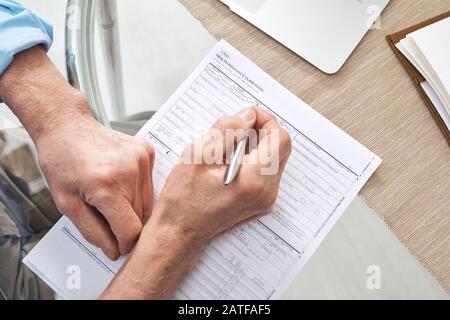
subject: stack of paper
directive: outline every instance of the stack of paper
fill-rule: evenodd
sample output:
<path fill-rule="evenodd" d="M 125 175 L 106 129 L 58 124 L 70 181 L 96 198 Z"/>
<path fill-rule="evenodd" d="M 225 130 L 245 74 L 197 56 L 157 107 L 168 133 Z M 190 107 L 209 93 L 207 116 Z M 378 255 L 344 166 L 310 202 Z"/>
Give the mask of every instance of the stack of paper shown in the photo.
<path fill-rule="evenodd" d="M 416 68 L 423 76 L 427 80 L 420 84 L 424 90 L 428 95 L 449 130 L 450 130 L 450 17 L 440 21 L 409 34 L 396 45 L 397 47 Z"/>
<path fill-rule="evenodd" d="M 174 295 L 174 299 L 271 299 L 279 297 L 308 260 L 354 198 L 380 164 L 381 159 L 342 131 L 275 81 L 225 41 L 220 41 L 190 76 L 140 131 L 138 136 L 146 139 L 154 145 L 156 152 L 153 179 L 156 201 L 167 177 L 187 144 L 207 131 L 216 119 L 222 115 L 232 115 L 242 108 L 256 105 L 274 115 L 291 136 L 293 149 L 282 179 L 278 198 L 271 214 L 235 228 L 209 243 L 200 256 L 198 265 L 186 278 Z M 109 261 L 99 250 L 88 243 L 70 221 L 64 216 L 23 261 L 63 298 L 74 299 L 93 299 L 98 297 L 120 269 L 125 258 L 115 262 Z M 80 280 L 74 286 L 72 280 L 75 272 L 79 270 Z"/>

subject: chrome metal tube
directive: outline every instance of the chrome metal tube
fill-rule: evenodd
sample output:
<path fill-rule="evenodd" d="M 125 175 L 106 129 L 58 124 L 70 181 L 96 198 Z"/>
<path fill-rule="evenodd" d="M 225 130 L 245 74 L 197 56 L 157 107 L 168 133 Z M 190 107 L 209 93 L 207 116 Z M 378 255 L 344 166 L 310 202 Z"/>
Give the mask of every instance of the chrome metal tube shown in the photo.
<path fill-rule="evenodd" d="M 102 50 L 105 67 L 106 78 L 109 91 L 111 107 L 112 107 L 114 119 L 119 121 L 125 119 L 125 105 L 122 69 L 121 61 L 120 42 L 118 26 L 118 16 L 116 0 L 99 0 L 97 9 L 99 17 L 100 26 L 99 30 L 102 43 Z"/>
<path fill-rule="evenodd" d="M 68 79 L 72 86 L 84 93 L 87 97 L 93 116 L 101 123 L 106 126 L 110 127 L 110 123 L 106 114 L 98 85 L 94 46 L 95 22 L 95 12 L 98 1 L 92 0 L 68 0 L 66 15 L 66 62 Z"/>

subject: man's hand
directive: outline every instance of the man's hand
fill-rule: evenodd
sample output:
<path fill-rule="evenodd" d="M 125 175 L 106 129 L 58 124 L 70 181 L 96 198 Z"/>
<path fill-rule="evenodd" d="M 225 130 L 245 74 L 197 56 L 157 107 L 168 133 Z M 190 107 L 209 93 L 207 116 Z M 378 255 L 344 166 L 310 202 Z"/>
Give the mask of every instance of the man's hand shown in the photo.
<path fill-rule="evenodd" d="M 246 109 L 234 117 L 225 117 L 218 120 L 212 129 L 224 133 L 228 129 L 241 129 L 245 131 L 252 128 L 266 130 L 259 140 L 257 147 L 245 155 L 239 174 L 229 186 L 224 185 L 225 164 L 191 164 L 181 163 L 176 165 L 166 181 L 160 197 L 149 222 L 144 228 L 140 238 L 130 258 L 105 292 L 102 298 L 157 299 L 166 299 L 170 297 L 187 272 L 192 268 L 201 249 L 214 237 L 236 225 L 266 213 L 270 210 L 276 199 L 282 174 L 291 150 L 291 141 L 289 135 L 283 130 L 274 117 L 257 108 Z M 199 149 L 201 153 L 200 157 L 205 159 L 210 153 L 212 144 L 220 142 L 210 138 L 215 135 L 211 131 L 202 142 Z M 269 166 L 272 161 L 277 161 L 279 170 L 271 175 L 262 175 L 262 169 Z M 220 143 L 222 152 L 220 156 L 225 157 L 225 151 L 236 142 L 225 138 Z M 196 149 L 190 147 L 186 150 Z"/>
<path fill-rule="evenodd" d="M 218 150 L 222 153 L 219 158 L 226 158 L 226 152 L 236 143 L 235 139 L 227 139 L 226 130 L 240 130 L 244 132 L 253 128 L 257 131 L 265 132 L 265 136 L 261 137 L 257 147 L 244 156 L 243 162 L 240 170 L 234 181 L 228 186 L 224 185 L 224 176 L 227 168 L 226 164 L 210 165 L 204 163 L 200 165 L 191 164 L 192 159 L 183 159 L 184 163 L 178 164 L 173 170 L 166 181 L 153 217 L 166 224 L 178 227 L 179 231 L 201 246 L 219 234 L 244 221 L 266 213 L 270 210 L 277 197 L 280 180 L 286 162 L 291 150 L 291 140 L 286 131 L 280 126 L 275 118 L 258 108 L 250 108 L 242 111 L 234 117 L 224 117 L 219 119 L 201 141 L 195 142 L 200 144 L 199 150 L 204 161 Z M 262 175 L 263 168 L 268 167 L 268 161 L 279 161 L 278 171 L 268 175 Z M 195 151 L 196 147 L 189 147 L 189 152 L 184 152 L 191 155 Z M 217 141 L 217 132 L 221 132 L 222 141 Z"/>
<path fill-rule="evenodd" d="M 116 259 L 122 254 L 129 252 L 140 234 L 143 222 L 147 220 L 151 213 L 153 196 L 151 173 L 154 158 L 152 148 L 143 141 L 113 131 L 99 125 L 91 116 L 85 97 L 70 87 L 48 58 L 42 48 L 36 46 L 17 55 L 9 68 L 0 78 L 0 96 L 18 117 L 33 139 L 38 149 L 39 160 L 58 209 L 72 220 L 89 242 L 101 248 L 109 258 Z"/>
<path fill-rule="evenodd" d="M 151 174 L 154 156 L 152 147 L 144 141 L 110 130 L 101 126 L 91 118 L 85 119 L 73 119 L 45 134 L 40 136 L 36 143 L 41 167 L 49 185 L 55 202 L 60 212 L 69 217 L 89 242 L 102 249 L 109 258 L 116 259 L 122 254 L 129 253 L 140 233 L 144 222 L 150 217 L 153 197 Z"/>

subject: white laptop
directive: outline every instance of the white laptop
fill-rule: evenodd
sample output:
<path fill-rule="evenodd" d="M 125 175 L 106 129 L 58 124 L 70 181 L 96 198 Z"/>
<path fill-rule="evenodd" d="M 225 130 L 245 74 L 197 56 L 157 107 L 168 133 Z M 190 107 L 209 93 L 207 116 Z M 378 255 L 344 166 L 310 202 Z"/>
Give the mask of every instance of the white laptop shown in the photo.
<path fill-rule="evenodd" d="M 324 72 L 330 74 L 336 73 L 340 69 L 369 29 L 373 26 L 379 27 L 382 21 L 376 21 L 390 0 L 220 0 L 234 12 L 254 25 L 281 43 Z"/>

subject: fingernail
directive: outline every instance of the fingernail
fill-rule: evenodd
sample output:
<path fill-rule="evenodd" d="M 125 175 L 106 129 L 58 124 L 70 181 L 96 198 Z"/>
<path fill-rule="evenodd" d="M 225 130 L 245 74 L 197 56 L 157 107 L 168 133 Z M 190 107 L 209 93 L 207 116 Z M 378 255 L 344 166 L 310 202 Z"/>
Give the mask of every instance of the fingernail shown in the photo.
<path fill-rule="evenodd" d="M 108 248 L 102 248 L 103 253 L 110 259 L 114 258 L 113 257 L 113 255 L 110 249 L 109 251 Z"/>
<path fill-rule="evenodd" d="M 246 108 L 242 110 L 241 111 L 235 115 L 245 121 L 249 121 L 247 122 L 253 121 L 255 117 L 255 113 L 253 109 L 254 108 Z"/>
<path fill-rule="evenodd" d="M 111 260 L 116 261 L 119 257 L 118 253 L 114 250 L 110 250 L 110 249 L 105 248 L 103 249 L 102 249 L 105 255 Z"/>

